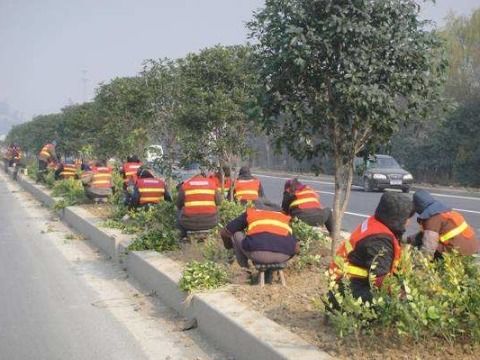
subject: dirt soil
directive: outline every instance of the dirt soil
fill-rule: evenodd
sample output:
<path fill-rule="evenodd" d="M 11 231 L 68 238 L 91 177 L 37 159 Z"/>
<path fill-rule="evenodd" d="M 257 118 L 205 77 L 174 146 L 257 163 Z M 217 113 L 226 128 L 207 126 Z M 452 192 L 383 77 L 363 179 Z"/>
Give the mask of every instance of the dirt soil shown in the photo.
<path fill-rule="evenodd" d="M 112 213 L 112 209 L 110 205 L 108 204 L 83 204 L 79 206 L 87 210 L 94 215 L 102 219 L 102 220 L 106 220 L 110 218 Z"/>
<path fill-rule="evenodd" d="M 245 278 L 245 274 L 235 261 L 227 266 L 232 284 L 228 286 L 227 290 L 240 300 L 271 319 L 275 321 L 336 358 L 343 359 L 372 359 L 376 360 L 419 359 L 433 360 L 446 359 L 479 359 L 478 352 L 480 348 L 466 344 L 450 345 L 439 339 L 435 341 L 424 341 L 417 343 L 399 340 L 395 335 L 380 334 L 376 336 L 361 336 L 357 339 L 353 338 L 340 339 L 335 334 L 331 325 L 324 321 L 323 311 L 320 298 L 326 293 L 327 283 L 324 274 L 330 261 L 327 249 L 319 249 L 315 251 L 322 255 L 321 265 L 317 267 L 308 266 L 300 270 L 296 269 L 292 260 L 285 272 L 287 287 L 282 287 L 276 275 L 272 284 L 268 284 L 262 289 L 257 284 L 257 274 L 254 268 L 250 269 L 252 274 L 250 278 Z M 204 260 L 203 252 L 205 247 L 204 239 L 201 237 L 181 244 L 181 249 L 164 253 L 170 258 L 183 264 L 193 260 L 200 261 Z M 106 220 L 111 213 L 111 208 L 107 205 L 81 205 L 93 214 Z M 222 241 L 218 239 L 217 248 L 223 248 Z"/>

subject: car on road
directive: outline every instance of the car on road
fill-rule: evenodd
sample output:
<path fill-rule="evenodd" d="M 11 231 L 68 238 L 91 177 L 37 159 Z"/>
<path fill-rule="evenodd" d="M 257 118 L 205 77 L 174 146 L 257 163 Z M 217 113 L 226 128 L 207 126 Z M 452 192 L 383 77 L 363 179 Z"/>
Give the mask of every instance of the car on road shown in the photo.
<path fill-rule="evenodd" d="M 395 159 L 388 155 L 377 154 L 369 156 L 366 160 L 359 157 L 355 158 L 354 165 L 354 173 L 353 184 L 362 187 L 366 193 L 367 192 L 378 190 L 382 191 L 388 188 L 399 189 L 408 194 L 413 183 L 413 175 L 401 167 Z"/>

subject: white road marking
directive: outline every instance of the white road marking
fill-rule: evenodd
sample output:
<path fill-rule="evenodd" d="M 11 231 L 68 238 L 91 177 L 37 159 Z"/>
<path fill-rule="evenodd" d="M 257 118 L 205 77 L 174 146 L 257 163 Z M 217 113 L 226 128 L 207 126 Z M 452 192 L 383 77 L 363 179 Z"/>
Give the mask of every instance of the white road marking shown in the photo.
<path fill-rule="evenodd" d="M 478 214 L 480 214 L 480 211 L 469 210 L 463 209 L 453 208 L 453 210 L 463 212 Z"/>
<path fill-rule="evenodd" d="M 334 185 L 334 183 L 332 182 L 321 181 L 315 180 L 305 179 L 299 178 L 301 181 L 306 182 L 322 184 L 327 185 Z M 259 174 L 253 174 L 254 176 L 261 177 L 272 178 L 284 180 L 290 180 L 294 177 L 284 177 L 274 176 Z"/>
<path fill-rule="evenodd" d="M 325 194 L 333 195 L 336 193 L 332 192 L 322 191 L 315 190 L 315 192 Z"/>
<path fill-rule="evenodd" d="M 345 214 L 352 215 L 352 216 L 356 216 L 366 218 L 371 217 L 368 215 L 352 212 L 347 212 L 346 210 Z"/>
<path fill-rule="evenodd" d="M 439 197 L 455 198 L 460 199 L 471 200 L 475 200 L 480 201 L 480 197 L 476 197 L 460 196 L 444 194 L 435 193 L 431 193 L 431 195 Z"/>

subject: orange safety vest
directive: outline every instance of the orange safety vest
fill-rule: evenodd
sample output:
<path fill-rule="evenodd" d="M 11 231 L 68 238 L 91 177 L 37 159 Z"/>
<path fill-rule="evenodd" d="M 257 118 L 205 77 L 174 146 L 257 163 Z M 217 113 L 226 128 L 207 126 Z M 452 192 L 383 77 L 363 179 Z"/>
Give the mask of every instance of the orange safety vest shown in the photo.
<path fill-rule="evenodd" d="M 112 183 L 112 169 L 109 167 L 98 167 L 94 169 L 93 168 L 93 173 L 92 180 L 90 184 L 91 189 L 92 188 L 112 188 L 113 184 Z"/>
<path fill-rule="evenodd" d="M 472 228 L 470 227 L 461 214 L 455 211 L 448 211 L 450 212 L 441 213 L 440 215 L 442 219 L 446 222 L 450 221 L 455 224 L 455 228 L 448 231 L 440 234 L 439 240 L 442 244 L 446 246 L 450 245 L 451 241 L 455 240 L 455 237 L 461 235 L 468 239 L 474 240 L 475 234 Z"/>
<path fill-rule="evenodd" d="M 139 168 L 144 164 L 140 162 L 136 163 L 137 162 L 128 162 L 124 164 L 123 164 L 122 168 L 124 173 L 124 182 L 127 183 L 131 180 L 135 183 L 137 179 L 137 172 Z"/>
<path fill-rule="evenodd" d="M 307 186 L 302 189 L 295 192 L 295 198 L 288 207 L 292 208 L 307 209 L 317 208 L 321 208 L 321 205 L 318 194 L 314 190 Z"/>
<path fill-rule="evenodd" d="M 63 179 L 75 178 L 77 170 L 76 166 L 73 164 L 64 164 L 63 167 L 63 171 L 59 174 L 61 175 Z"/>
<path fill-rule="evenodd" d="M 235 200 L 240 201 L 253 201 L 259 199 L 260 180 L 255 178 L 251 179 L 237 179 L 235 183 L 234 192 L 234 196 Z"/>
<path fill-rule="evenodd" d="M 275 234 L 281 236 L 286 236 L 293 233 L 290 225 L 291 217 L 282 213 L 277 211 L 263 210 L 252 208 L 247 208 L 247 230 L 246 235 L 249 236 L 264 232 Z"/>
<path fill-rule="evenodd" d="M 232 181 L 230 177 L 224 177 L 224 195 L 227 196 L 230 189 L 232 185 Z M 213 174 L 209 176 L 209 179 L 211 179 L 215 182 L 217 189 L 217 191 L 221 192 L 221 187 L 220 178 L 216 175 L 218 174 Z"/>
<path fill-rule="evenodd" d="M 140 194 L 139 203 L 140 205 L 149 204 L 157 204 L 164 199 L 165 189 L 165 184 L 163 180 L 154 178 L 139 178 L 136 182 L 136 186 Z"/>
<path fill-rule="evenodd" d="M 52 144 L 47 144 L 43 146 L 38 156 L 41 160 L 46 161 L 50 160 L 52 156 L 52 151 L 54 147 L 54 145 Z"/>
<path fill-rule="evenodd" d="M 394 253 L 394 259 L 391 265 L 390 273 L 394 273 L 396 271 L 401 255 L 401 247 L 398 239 L 391 231 L 388 227 L 379 221 L 373 216 L 372 216 L 367 219 L 353 231 L 348 241 L 343 241 L 337 251 L 335 256 L 343 259 L 343 266 L 337 263 L 335 258 L 330 265 L 330 274 L 337 274 L 337 279 L 341 278 L 345 275 L 354 278 L 368 279 L 369 275 L 369 269 L 350 263 L 348 258 L 350 253 L 355 250 L 359 243 L 360 243 L 367 238 L 374 235 L 387 235 L 392 241 Z"/>
<path fill-rule="evenodd" d="M 184 191 L 185 197 L 183 212 L 186 216 L 187 215 L 213 214 L 217 212 L 217 208 L 215 200 L 216 186 L 215 182 L 213 180 L 200 176 L 195 176 L 183 183 L 182 190 Z"/>

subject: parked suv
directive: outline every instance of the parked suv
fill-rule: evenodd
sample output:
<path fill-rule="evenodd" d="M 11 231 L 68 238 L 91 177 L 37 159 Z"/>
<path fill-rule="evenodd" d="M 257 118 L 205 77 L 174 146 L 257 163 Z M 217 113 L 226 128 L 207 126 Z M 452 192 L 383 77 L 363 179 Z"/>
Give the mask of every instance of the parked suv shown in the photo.
<path fill-rule="evenodd" d="M 400 189 L 405 193 L 409 193 L 413 180 L 413 176 L 407 171 L 402 168 L 392 156 L 377 154 L 369 157 L 365 162 L 363 158 L 356 158 L 354 162 L 354 174 L 353 185 L 362 186 L 365 192 L 377 190 L 383 191 L 387 188 Z"/>

